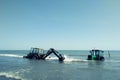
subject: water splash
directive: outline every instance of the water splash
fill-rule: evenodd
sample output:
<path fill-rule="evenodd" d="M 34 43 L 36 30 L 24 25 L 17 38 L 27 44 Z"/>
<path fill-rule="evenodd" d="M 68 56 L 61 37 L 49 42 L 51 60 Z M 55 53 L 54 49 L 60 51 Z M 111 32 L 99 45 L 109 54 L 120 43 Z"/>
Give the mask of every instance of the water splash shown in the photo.
<path fill-rule="evenodd" d="M 86 62 L 87 60 L 80 59 L 76 59 L 68 56 L 66 55 L 64 55 L 65 59 L 64 61 L 67 62 Z M 58 58 L 56 57 L 48 57 L 45 59 L 50 60 L 58 60 Z"/>
<path fill-rule="evenodd" d="M 57 60 L 59 58 L 55 57 L 48 57 L 45 59 L 50 60 Z"/>
<path fill-rule="evenodd" d="M 87 60 L 80 59 L 76 59 L 71 57 L 69 57 L 66 55 L 64 55 L 65 59 L 64 61 L 67 62 L 86 62 Z"/>

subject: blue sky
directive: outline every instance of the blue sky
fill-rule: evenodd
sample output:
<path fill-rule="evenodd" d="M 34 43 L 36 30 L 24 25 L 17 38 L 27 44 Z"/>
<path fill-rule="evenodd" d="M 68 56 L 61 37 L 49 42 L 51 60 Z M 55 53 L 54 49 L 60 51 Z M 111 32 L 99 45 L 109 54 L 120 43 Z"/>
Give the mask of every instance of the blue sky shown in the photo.
<path fill-rule="evenodd" d="M 2 50 L 6 49 L 10 50 L 17 49 L 28 49 L 31 47 L 40 47 L 46 49 L 52 48 L 59 49 L 64 49 L 71 50 L 69 49 L 76 50 L 86 50 L 94 48 L 102 49 L 109 50 L 107 49 L 115 50 L 119 50 L 120 48 L 120 18 L 120 0 L 0 0 L 0 49 Z"/>

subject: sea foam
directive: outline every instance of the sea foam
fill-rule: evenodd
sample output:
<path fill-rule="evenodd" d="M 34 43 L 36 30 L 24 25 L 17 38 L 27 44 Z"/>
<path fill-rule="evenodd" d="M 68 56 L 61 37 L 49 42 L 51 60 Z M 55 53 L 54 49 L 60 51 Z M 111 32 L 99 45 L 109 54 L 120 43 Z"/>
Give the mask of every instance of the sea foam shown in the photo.
<path fill-rule="evenodd" d="M 23 56 L 12 54 L 0 54 L 0 56 L 11 57 L 15 57 L 22 58 Z"/>

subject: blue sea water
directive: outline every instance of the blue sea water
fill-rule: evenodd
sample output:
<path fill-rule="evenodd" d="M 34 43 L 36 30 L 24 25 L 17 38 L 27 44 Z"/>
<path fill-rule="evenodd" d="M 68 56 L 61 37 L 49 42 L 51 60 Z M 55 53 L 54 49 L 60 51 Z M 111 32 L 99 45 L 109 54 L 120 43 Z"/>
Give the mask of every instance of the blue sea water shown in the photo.
<path fill-rule="evenodd" d="M 59 50 L 59 53 L 64 54 L 65 58 L 66 58 L 64 62 L 62 63 L 60 63 L 54 55 L 52 55 L 45 60 L 35 60 L 23 59 L 22 57 L 28 54 L 30 52 L 27 50 L 0 50 L 0 80 L 120 80 L 120 51 L 109 51 L 110 53 L 110 58 L 106 50 L 104 54 L 105 58 L 105 61 L 89 61 L 87 60 L 88 50 Z"/>

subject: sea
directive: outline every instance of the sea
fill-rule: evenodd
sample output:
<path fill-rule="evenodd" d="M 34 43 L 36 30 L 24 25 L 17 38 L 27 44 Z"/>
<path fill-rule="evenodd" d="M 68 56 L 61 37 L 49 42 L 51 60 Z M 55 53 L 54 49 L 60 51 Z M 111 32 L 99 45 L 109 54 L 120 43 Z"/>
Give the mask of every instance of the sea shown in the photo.
<path fill-rule="evenodd" d="M 59 50 L 57 51 L 65 57 L 65 59 L 63 63 L 59 62 L 57 57 L 53 55 L 53 54 L 46 58 L 48 59 L 44 60 L 32 60 L 23 58 L 23 56 L 26 56 L 29 52 L 29 50 L 0 50 L 0 80 L 120 80 L 120 51 L 118 50 L 109 50 L 110 55 L 109 55 L 107 50 L 105 50 L 104 54 L 105 60 L 103 61 L 101 61 L 87 60 L 87 56 L 90 54 L 89 51 L 90 50 Z M 47 50 L 46 51 L 47 53 Z"/>

